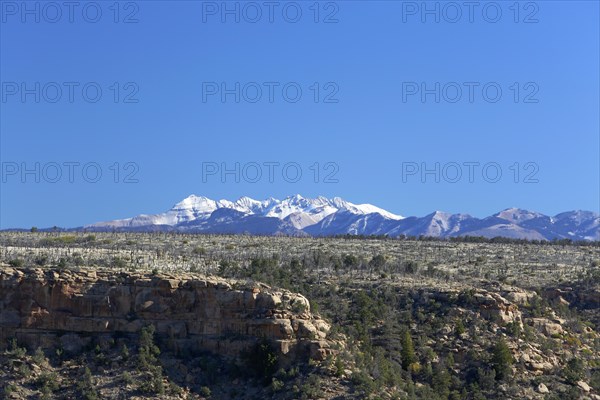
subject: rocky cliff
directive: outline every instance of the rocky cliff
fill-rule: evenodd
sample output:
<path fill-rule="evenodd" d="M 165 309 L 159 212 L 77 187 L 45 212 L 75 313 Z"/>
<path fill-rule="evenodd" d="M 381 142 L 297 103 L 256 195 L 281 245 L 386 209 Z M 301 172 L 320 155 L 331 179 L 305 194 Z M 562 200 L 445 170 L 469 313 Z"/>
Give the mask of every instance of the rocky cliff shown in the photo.
<path fill-rule="evenodd" d="M 303 296 L 282 290 L 276 290 L 261 284 L 251 284 L 189 274 L 177 276 L 158 274 L 154 275 L 90 269 L 74 270 L 35 269 L 0 267 L 0 340 L 3 344 L 13 337 L 29 347 L 59 347 L 68 353 L 76 353 L 87 346 L 95 336 L 135 336 L 144 326 L 154 325 L 158 339 L 176 353 L 209 351 L 223 356 L 235 358 L 260 340 L 268 340 L 284 362 L 310 358 L 322 359 L 331 351 L 326 336 L 329 325 L 311 313 L 308 300 Z"/>

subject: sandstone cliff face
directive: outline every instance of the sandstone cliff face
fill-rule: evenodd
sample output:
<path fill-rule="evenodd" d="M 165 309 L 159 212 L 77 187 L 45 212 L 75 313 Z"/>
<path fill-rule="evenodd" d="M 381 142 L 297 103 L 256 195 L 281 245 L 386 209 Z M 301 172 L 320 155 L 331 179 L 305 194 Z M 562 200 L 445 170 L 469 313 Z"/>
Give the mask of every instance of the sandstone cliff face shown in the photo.
<path fill-rule="evenodd" d="M 559 301 L 564 304 L 576 306 L 581 309 L 596 309 L 600 308 L 600 287 L 591 285 L 588 287 L 582 285 L 574 287 L 564 285 L 560 287 L 554 287 L 546 289 L 545 294 L 548 298 Z"/>
<path fill-rule="evenodd" d="M 522 324 L 522 314 L 518 307 L 518 305 L 497 293 L 484 289 L 474 289 L 471 294 L 468 300 L 461 300 L 470 303 L 463 305 L 477 312 L 483 318 L 498 323 L 515 323 Z M 457 289 L 423 289 L 415 293 L 414 301 L 420 304 L 427 304 L 428 301 L 434 300 L 442 304 L 460 304 L 459 299 L 461 291 Z M 506 292 L 513 297 L 518 296 L 510 292 Z"/>
<path fill-rule="evenodd" d="M 67 352 L 78 352 L 90 342 L 93 337 L 118 335 L 135 336 L 143 326 L 155 325 L 157 338 L 175 352 L 207 351 L 235 358 L 262 338 L 268 340 L 280 354 L 284 363 L 307 357 L 322 359 L 330 352 L 329 343 L 325 338 L 330 325 L 311 314 L 308 300 L 300 295 L 259 285 L 248 287 L 239 282 L 189 275 L 178 276 L 87 270 L 21 269 L 0 267 L 0 341 L 4 344 L 13 336 L 26 346 L 61 347 Z"/>

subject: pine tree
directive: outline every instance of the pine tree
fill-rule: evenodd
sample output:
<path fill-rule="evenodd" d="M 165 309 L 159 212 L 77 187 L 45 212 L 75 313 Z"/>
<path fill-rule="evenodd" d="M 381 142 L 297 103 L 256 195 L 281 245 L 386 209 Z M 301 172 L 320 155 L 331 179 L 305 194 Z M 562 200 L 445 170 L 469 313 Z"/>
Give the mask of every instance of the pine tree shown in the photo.
<path fill-rule="evenodd" d="M 510 374 L 510 368 L 513 362 L 512 354 L 505 341 L 502 337 L 494 347 L 492 351 L 492 358 L 491 362 L 493 367 L 496 372 L 496 379 L 501 380 L 507 378 Z"/>
<path fill-rule="evenodd" d="M 402 367 L 406 370 L 408 370 L 409 366 L 415 362 L 416 360 L 415 352 L 413 342 L 409 331 L 407 329 L 402 337 L 401 344 L 402 347 L 401 352 L 401 357 Z"/>

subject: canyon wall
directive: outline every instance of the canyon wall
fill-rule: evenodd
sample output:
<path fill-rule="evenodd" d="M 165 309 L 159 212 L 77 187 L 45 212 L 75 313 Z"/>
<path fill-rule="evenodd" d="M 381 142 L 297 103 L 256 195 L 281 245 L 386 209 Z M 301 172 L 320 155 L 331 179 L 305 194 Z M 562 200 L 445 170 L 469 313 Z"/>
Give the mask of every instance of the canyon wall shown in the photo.
<path fill-rule="evenodd" d="M 155 325 L 158 342 L 179 354 L 207 351 L 227 357 L 237 358 L 259 341 L 267 340 L 279 354 L 282 362 L 287 363 L 309 358 L 322 359 L 331 352 L 330 343 L 325 337 L 330 325 L 311 313 L 308 300 L 303 296 L 283 290 L 276 290 L 261 284 L 252 284 L 190 274 L 171 275 L 84 269 L 72 270 L 4 267 L 0 267 L 0 346 L 5 345 L 10 338 L 17 338 L 18 342 L 31 348 L 62 348 L 65 352 L 78 353 L 98 337 L 135 337 L 144 326 Z"/>

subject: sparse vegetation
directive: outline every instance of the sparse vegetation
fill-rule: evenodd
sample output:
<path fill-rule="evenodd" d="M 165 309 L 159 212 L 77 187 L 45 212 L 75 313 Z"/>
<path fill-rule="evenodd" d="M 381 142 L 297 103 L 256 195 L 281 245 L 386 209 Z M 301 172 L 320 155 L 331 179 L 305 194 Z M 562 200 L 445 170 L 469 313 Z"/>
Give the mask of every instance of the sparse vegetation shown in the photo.
<path fill-rule="evenodd" d="M 212 354 L 181 354 L 166 340 L 157 340 L 153 324 L 143 328 L 137 337 L 93 338 L 79 354 L 66 353 L 60 348 L 24 348 L 16 339 L 4 344 L 0 356 L 0 379 L 3 395 L 19 398 L 178 398 L 240 398 L 309 399 L 315 398 L 382 399 L 567 399 L 600 394 L 600 301 L 593 302 L 600 290 L 600 247 L 594 244 L 532 242 L 498 239 L 459 238 L 443 241 L 420 238 L 302 238 L 202 235 L 109 233 L 90 234 L 34 231 L 0 233 L 0 262 L 10 268 L 35 268 L 52 280 L 52 269 L 109 268 L 115 275 L 122 271 L 143 271 L 155 277 L 190 272 L 235 279 L 234 288 L 270 285 L 301 293 L 310 301 L 310 309 L 302 301 L 287 305 L 293 313 L 317 312 L 333 325 L 327 337 L 341 346 L 323 361 L 281 367 L 279 357 L 268 342 L 259 340 L 254 348 L 235 363 Z"/>

